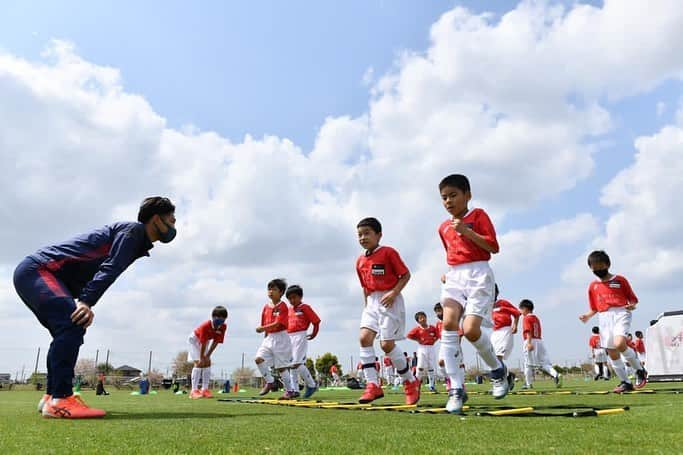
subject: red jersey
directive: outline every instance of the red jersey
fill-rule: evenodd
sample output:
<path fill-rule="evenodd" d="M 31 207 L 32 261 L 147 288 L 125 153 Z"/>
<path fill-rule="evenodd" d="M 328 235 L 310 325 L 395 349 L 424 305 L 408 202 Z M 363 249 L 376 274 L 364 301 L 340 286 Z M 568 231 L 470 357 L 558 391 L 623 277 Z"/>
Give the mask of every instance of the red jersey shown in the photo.
<path fill-rule="evenodd" d="M 479 247 L 473 242 L 460 234 L 451 227 L 452 219 L 448 219 L 439 226 L 438 232 L 447 254 L 447 263 L 452 266 L 460 264 L 478 261 L 488 261 L 492 255 L 489 252 Z M 486 239 L 487 242 L 493 247 L 495 252 L 499 251 L 499 246 L 497 240 L 495 230 L 490 219 L 484 210 L 477 208 L 471 210 L 462 218 L 462 222 L 469 228 Z"/>
<path fill-rule="evenodd" d="M 311 307 L 305 303 L 301 303 L 296 307 L 289 308 L 288 333 L 293 333 L 307 330 L 310 324 L 316 325 L 320 323 L 320 319 Z"/>
<path fill-rule="evenodd" d="M 330 374 L 336 374 L 338 371 L 337 366 L 333 364 L 330 368 L 329 370 Z"/>
<path fill-rule="evenodd" d="M 532 314 L 527 314 L 523 319 L 523 331 L 522 333 L 523 339 L 527 340 L 530 336 L 535 339 L 541 339 L 541 326 L 540 321 L 536 315 Z"/>
<path fill-rule="evenodd" d="M 633 346 L 634 350 L 638 353 L 645 353 L 645 345 L 642 339 L 638 338 L 637 338 L 633 344 Z"/>
<path fill-rule="evenodd" d="M 261 318 L 261 325 L 264 326 L 277 322 L 283 326 L 279 328 L 273 328 L 266 330 L 266 333 L 274 333 L 287 330 L 288 324 L 288 305 L 281 301 L 276 306 L 271 303 L 267 303 L 263 308 Z"/>
<path fill-rule="evenodd" d="M 438 320 L 435 325 L 435 327 L 437 331 L 437 335 L 438 339 L 441 339 L 442 335 L 443 327 L 443 322 L 442 320 Z"/>
<path fill-rule="evenodd" d="M 616 275 L 608 281 L 604 282 L 597 280 L 591 283 L 588 290 L 589 303 L 590 309 L 599 312 L 607 311 L 611 307 L 622 307 L 632 303 L 637 303 L 638 300 L 631 288 L 629 283 L 623 276 Z"/>
<path fill-rule="evenodd" d="M 371 253 L 362 255 L 357 259 L 356 268 L 360 281 L 362 287 L 369 293 L 377 291 L 387 291 L 393 289 L 398 282 L 400 277 L 406 275 L 409 271 L 396 250 L 387 246 L 379 246 Z"/>
<path fill-rule="evenodd" d="M 509 302 L 509 301 L 501 299 L 494 303 L 492 312 L 493 324 L 493 330 L 497 330 L 501 328 L 511 326 L 512 324 L 513 318 L 517 318 L 521 315 L 520 311 Z"/>
<path fill-rule="evenodd" d="M 589 346 L 593 349 L 599 349 L 601 348 L 600 341 L 600 336 L 599 334 L 595 334 L 590 337 L 589 342 Z"/>
<path fill-rule="evenodd" d="M 434 345 L 439 338 L 439 333 L 434 325 L 429 325 L 423 328 L 422 326 L 418 325 L 408 332 L 406 336 L 409 339 L 416 341 L 421 345 Z"/>
<path fill-rule="evenodd" d="M 217 343 L 223 343 L 225 334 L 227 330 L 226 324 L 222 324 L 216 329 L 213 328 L 212 320 L 208 320 L 203 323 L 194 330 L 194 334 L 200 342 L 202 344 L 206 344 L 209 340 L 213 340 Z"/>
<path fill-rule="evenodd" d="M 389 367 L 393 366 L 393 364 L 390 357 L 386 356 L 385 356 L 383 360 L 383 362 L 385 367 Z"/>

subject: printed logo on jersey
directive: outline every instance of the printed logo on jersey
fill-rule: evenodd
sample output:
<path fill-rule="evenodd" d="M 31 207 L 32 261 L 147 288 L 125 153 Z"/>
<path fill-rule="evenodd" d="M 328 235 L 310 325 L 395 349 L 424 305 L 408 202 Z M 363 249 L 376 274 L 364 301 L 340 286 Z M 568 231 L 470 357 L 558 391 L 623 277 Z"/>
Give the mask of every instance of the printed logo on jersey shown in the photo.
<path fill-rule="evenodd" d="M 371 274 L 375 276 L 384 276 L 385 274 L 385 265 L 383 264 L 372 264 Z"/>
<path fill-rule="evenodd" d="M 614 282 L 610 282 L 608 286 L 613 289 L 620 289 L 622 284 L 616 281 L 612 281 Z"/>

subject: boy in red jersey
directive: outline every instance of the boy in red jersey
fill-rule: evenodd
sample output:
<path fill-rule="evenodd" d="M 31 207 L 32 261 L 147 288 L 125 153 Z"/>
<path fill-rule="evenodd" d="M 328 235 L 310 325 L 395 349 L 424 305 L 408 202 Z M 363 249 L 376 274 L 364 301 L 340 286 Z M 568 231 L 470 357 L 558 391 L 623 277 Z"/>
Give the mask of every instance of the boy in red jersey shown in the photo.
<path fill-rule="evenodd" d="M 384 375 L 386 383 L 393 386 L 395 377 L 395 371 L 390 357 L 384 355 L 383 359 L 384 371 Z M 362 369 L 362 363 L 361 366 Z"/>
<path fill-rule="evenodd" d="M 309 398 L 314 394 L 317 389 L 317 385 L 310 372 L 305 365 L 309 340 L 313 340 L 317 336 L 319 329 L 320 319 L 313 309 L 308 305 L 302 302 L 303 294 L 303 289 L 298 285 L 291 285 L 286 292 L 286 297 L 292 307 L 289 310 L 288 332 L 292 345 L 292 351 L 293 363 L 290 370 L 291 380 L 291 387 L 297 397 L 299 386 L 298 380 L 299 374 L 303 378 L 306 386 L 304 394 L 304 398 Z M 310 325 L 313 325 L 312 333 L 308 334 L 307 330 Z"/>
<path fill-rule="evenodd" d="M 270 301 L 263 306 L 261 318 L 261 324 L 256 329 L 257 333 L 265 333 L 265 337 L 256 353 L 255 362 L 266 382 L 258 395 L 265 395 L 274 389 L 274 378 L 270 372 L 270 367 L 275 368 L 280 374 L 285 392 L 282 398 L 287 399 L 295 398 L 291 386 L 291 380 L 289 372 L 289 368 L 292 363 L 292 347 L 290 339 L 287 333 L 289 316 L 288 307 L 281 299 L 287 287 L 285 279 L 274 279 L 269 282 L 267 288 Z"/>
<path fill-rule="evenodd" d="M 409 331 L 406 336 L 407 338 L 415 341 L 419 343 L 417 354 L 418 359 L 416 364 L 418 378 L 422 381 L 426 371 L 429 383 L 429 390 L 436 393 L 435 382 L 436 352 L 435 353 L 434 345 L 438 339 L 438 331 L 435 326 L 427 324 L 427 317 L 424 312 L 420 311 L 415 314 L 415 319 L 419 324 Z"/>
<path fill-rule="evenodd" d="M 634 342 L 634 349 L 636 352 L 639 359 L 644 366 L 645 362 L 645 346 L 643 338 L 643 334 L 642 331 L 635 331 L 636 340 Z"/>
<path fill-rule="evenodd" d="M 360 326 L 360 359 L 363 365 L 366 382 L 366 388 L 359 400 L 360 403 L 368 403 L 384 396 L 382 389 L 379 384 L 374 362 L 376 355 L 372 344 L 379 333 L 381 348 L 391 359 L 398 375 L 403 379 L 404 388 L 407 404 L 415 404 L 420 398 L 420 381 L 415 378 L 406 360 L 395 341 L 405 339 L 405 306 L 401 292 L 410 278 L 410 273 L 396 250 L 388 246 L 380 246 L 379 242 L 382 236 L 382 226 L 376 218 L 365 218 L 358 223 L 357 228 L 359 244 L 366 250 L 356 261 L 356 268 L 364 296 L 364 306 Z"/>
<path fill-rule="evenodd" d="M 598 278 L 589 285 L 588 292 L 590 311 L 579 316 L 580 320 L 585 323 L 595 314 L 599 314 L 601 345 L 606 348 L 614 371 L 622 382 L 614 389 L 615 394 L 633 390 L 633 385 L 628 377 L 624 363 L 621 357 L 623 356 L 636 371 L 636 388 L 643 388 L 647 382 L 647 373 L 634 351 L 627 346 L 626 336 L 630 329 L 632 315 L 631 311 L 635 310 L 638 300 L 631 288 L 630 284 L 623 276 L 610 274 L 609 269 L 611 264 L 609 256 L 604 251 L 598 250 L 590 253 L 587 260 L 588 265 Z"/>
<path fill-rule="evenodd" d="M 520 302 L 519 308 L 521 313 L 524 317 L 523 322 L 523 330 L 522 334 L 524 341 L 525 375 L 525 389 L 529 389 L 533 387 L 533 372 L 534 368 L 538 368 L 545 373 L 552 377 L 557 387 L 561 386 L 561 375 L 553 368 L 541 337 L 541 326 L 540 321 L 537 316 L 533 314 L 534 306 L 533 302 L 527 299 L 525 299 Z"/>
<path fill-rule="evenodd" d="M 595 374 L 594 381 L 603 378 L 609 381 L 610 375 L 607 363 L 607 357 L 606 350 L 601 346 L 600 341 L 599 327 L 595 326 L 591 329 L 593 334 L 590 338 L 589 343 L 590 347 L 596 375 Z"/>
<path fill-rule="evenodd" d="M 191 375 L 192 389 L 190 395 L 190 399 L 207 398 L 213 398 L 210 389 L 211 365 L 211 356 L 219 344 L 223 343 L 227 328 L 225 322 L 228 316 L 227 308 L 221 306 L 217 306 L 212 310 L 211 319 L 206 321 L 196 328 L 190 335 L 188 339 L 189 346 L 188 353 L 188 362 L 195 362 Z M 199 383 L 201 379 L 202 389 L 199 389 Z"/>
<path fill-rule="evenodd" d="M 491 312 L 494 299 L 495 278 L 488 262 L 492 254 L 499 251 L 495 230 L 486 212 L 478 208 L 470 210 L 467 205 L 472 196 L 468 179 L 463 175 L 456 174 L 445 177 L 438 185 L 444 207 L 451 217 L 440 225 L 438 231 L 446 252 L 449 269 L 443 280 L 441 299 L 444 315 L 440 357 L 444 359 L 446 371 L 451 383 L 446 407 L 449 412 L 460 413 L 467 398 L 464 388 L 464 376 L 459 366 L 463 363 L 458 330 L 460 321 L 464 314 L 462 327 L 463 333 L 477 351 L 479 355 L 491 371 L 492 389 L 493 398 L 500 399 L 506 396 L 509 390 L 507 366 L 497 358 L 488 335 L 481 331 L 482 324 L 490 327 Z"/>

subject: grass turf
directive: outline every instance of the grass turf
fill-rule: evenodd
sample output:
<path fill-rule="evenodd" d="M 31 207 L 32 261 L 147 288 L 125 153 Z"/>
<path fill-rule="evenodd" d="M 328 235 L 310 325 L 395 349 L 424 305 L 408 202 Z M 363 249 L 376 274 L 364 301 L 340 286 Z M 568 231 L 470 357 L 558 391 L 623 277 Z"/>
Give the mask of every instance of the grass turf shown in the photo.
<path fill-rule="evenodd" d="M 187 395 L 177 396 L 168 391 L 149 396 L 131 396 L 130 392 L 114 391 L 108 397 L 98 397 L 88 390 L 81 395 L 91 406 L 105 408 L 109 413 L 105 419 L 72 421 L 43 419 L 37 414 L 36 405 L 42 394 L 30 391 L 0 391 L 0 445 L 3 453 L 260 453 L 406 453 L 420 451 L 435 453 L 467 452 L 471 453 L 524 451 L 534 453 L 592 453 L 605 452 L 673 453 L 683 447 L 683 385 L 680 394 L 665 393 L 621 395 L 512 395 L 503 400 L 495 400 L 485 395 L 472 395 L 468 403 L 474 409 L 464 416 L 402 413 L 397 412 L 298 408 L 294 407 L 220 402 L 216 400 L 189 400 Z M 474 408 L 487 406 L 535 407 L 542 409 L 601 407 L 606 408 L 629 406 L 630 410 L 624 413 L 597 417 L 477 417 Z M 318 392 L 314 397 L 320 400 L 355 401 L 361 391 L 335 390 Z M 584 391 L 611 389 L 615 383 L 574 381 L 565 384 L 564 390 Z M 437 395 L 423 394 L 421 404 L 442 407 L 446 398 L 445 392 Z M 385 397 L 376 404 L 401 403 L 403 395 L 385 388 Z M 250 389 L 247 393 L 216 395 L 227 398 L 246 398 L 256 394 Z M 537 391 L 555 390 L 549 381 L 539 381 Z M 675 384 L 648 385 L 647 389 L 671 389 Z M 469 391 L 485 391 L 487 386 L 469 386 Z"/>

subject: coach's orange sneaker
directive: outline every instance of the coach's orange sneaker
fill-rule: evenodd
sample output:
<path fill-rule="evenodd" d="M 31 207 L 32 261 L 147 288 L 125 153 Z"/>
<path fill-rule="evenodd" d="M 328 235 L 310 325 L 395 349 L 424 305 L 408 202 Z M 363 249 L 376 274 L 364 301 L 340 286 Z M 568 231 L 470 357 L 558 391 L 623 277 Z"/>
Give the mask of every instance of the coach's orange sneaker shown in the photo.
<path fill-rule="evenodd" d="M 202 391 L 198 389 L 194 389 L 190 392 L 189 397 L 191 399 L 199 399 L 203 397 Z"/>
<path fill-rule="evenodd" d="M 420 393 L 421 383 L 420 379 L 416 378 L 412 381 L 404 381 L 404 390 L 406 398 L 406 404 L 411 405 L 415 404 L 419 401 L 420 397 Z"/>
<path fill-rule="evenodd" d="M 377 399 L 383 398 L 384 396 L 382 388 L 378 385 L 374 383 L 369 382 L 367 385 L 363 394 L 360 398 L 358 402 L 362 404 L 369 403 Z"/>
<path fill-rule="evenodd" d="M 213 398 L 212 392 L 208 389 L 204 389 L 201 391 L 203 399 L 204 398 Z"/>
<path fill-rule="evenodd" d="M 47 394 L 44 394 L 42 398 L 40 400 L 38 406 L 38 412 L 41 413 L 45 404 L 52 398 L 51 395 Z"/>
<path fill-rule="evenodd" d="M 42 413 L 43 417 L 52 418 L 68 418 L 72 419 L 95 418 L 103 417 L 107 414 L 104 410 L 91 408 L 78 396 L 72 395 L 69 397 L 57 399 L 52 399 L 45 403 Z"/>

